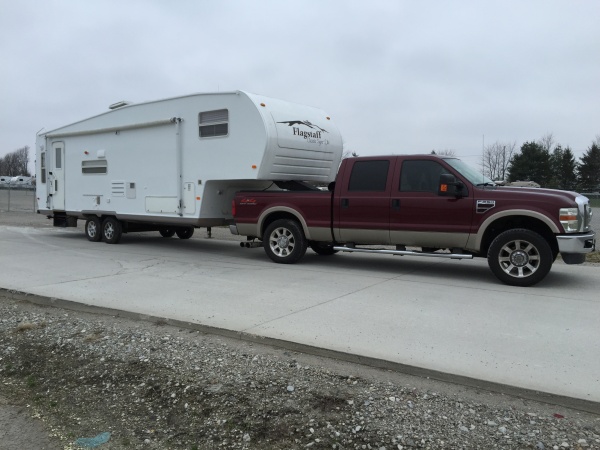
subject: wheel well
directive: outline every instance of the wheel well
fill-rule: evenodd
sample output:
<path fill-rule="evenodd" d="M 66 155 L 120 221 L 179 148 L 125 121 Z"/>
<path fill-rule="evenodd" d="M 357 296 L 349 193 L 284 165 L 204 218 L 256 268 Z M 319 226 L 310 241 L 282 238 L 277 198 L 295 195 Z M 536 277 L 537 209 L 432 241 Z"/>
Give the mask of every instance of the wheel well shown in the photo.
<path fill-rule="evenodd" d="M 298 217 L 293 214 L 288 212 L 284 212 L 280 211 L 281 212 L 275 212 L 270 214 L 266 217 L 261 225 L 260 235 L 261 239 L 265 231 L 268 226 L 272 223 L 277 220 L 284 219 L 292 220 L 298 223 L 303 232 L 305 232 L 301 222 Z"/>
<path fill-rule="evenodd" d="M 527 229 L 535 232 L 542 236 L 549 244 L 554 255 L 558 254 L 558 244 L 555 235 L 545 223 L 538 219 L 526 216 L 512 216 L 498 219 L 489 225 L 483 236 L 481 246 L 481 254 L 486 255 L 493 240 L 500 234 L 505 231 L 518 228 Z"/>

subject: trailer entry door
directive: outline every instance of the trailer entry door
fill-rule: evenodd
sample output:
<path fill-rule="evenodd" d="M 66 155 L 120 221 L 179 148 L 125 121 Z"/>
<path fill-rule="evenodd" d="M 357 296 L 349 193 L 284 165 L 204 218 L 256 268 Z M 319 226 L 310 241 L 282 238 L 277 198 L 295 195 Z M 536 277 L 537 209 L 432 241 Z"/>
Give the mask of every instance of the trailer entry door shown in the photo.
<path fill-rule="evenodd" d="M 65 154 L 64 147 L 64 142 L 54 142 L 52 145 L 53 152 L 52 159 L 52 171 L 51 169 L 52 176 L 48 178 L 48 182 L 52 184 L 49 188 L 48 192 L 52 195 L 52 201 L 51 210 L 65 210 L 65 184 L 64 186 L 65 178 L 64 167 L 65 163 L 64 158 Z"/>

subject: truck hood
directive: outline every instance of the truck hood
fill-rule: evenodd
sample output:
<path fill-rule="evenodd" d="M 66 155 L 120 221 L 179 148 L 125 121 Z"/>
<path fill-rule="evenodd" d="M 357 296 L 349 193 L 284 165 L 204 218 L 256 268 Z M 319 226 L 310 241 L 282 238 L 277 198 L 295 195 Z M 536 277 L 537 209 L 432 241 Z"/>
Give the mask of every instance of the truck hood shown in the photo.
<path fill-rule="evenodd" d="M 541 188 L 513 187 L 508 187 L 501 186 L 491 189 L 482 189 L 479 194 L 480 197 L 485 192 L 485 197 L 490 197 L 506 199 L 513 199 L 518 200 L 525 199 L 543 201 L 552 201 L 567 207 L 576 205 L 576 197 L 585 197 L 575 192 Z"/>

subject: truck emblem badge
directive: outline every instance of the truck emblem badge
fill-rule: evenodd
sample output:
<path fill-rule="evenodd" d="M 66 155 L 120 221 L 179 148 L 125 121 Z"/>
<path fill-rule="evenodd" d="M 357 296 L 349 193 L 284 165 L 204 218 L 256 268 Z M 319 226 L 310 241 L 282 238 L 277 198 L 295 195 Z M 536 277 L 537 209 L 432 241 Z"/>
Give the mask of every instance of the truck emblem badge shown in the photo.
<path fill-rule="evenodd" d="M 478 214 L 482 214 L 486 212 L 495 207 L 495 201 L 491 200 L 477 200 L 476 207 L 476 211 Z"/>

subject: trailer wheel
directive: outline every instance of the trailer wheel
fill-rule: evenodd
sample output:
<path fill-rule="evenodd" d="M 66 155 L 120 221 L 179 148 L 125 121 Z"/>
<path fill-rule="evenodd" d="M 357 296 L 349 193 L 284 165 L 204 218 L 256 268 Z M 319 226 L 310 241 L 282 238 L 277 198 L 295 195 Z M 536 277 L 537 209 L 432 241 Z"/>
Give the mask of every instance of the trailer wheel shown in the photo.
<path fill-rule="evenodd" d="M 187 239 L 191 238 L 194 233 L 194 227 L 189 227 L 181 228 L 176 231 L 177 236 L 181 239 Z"/>
<path fill-rule="evenodd" d="M 88 240 L 92 242 L 98 242 L 102 239 L 102 235 L 101 228 L 102 228 L 100 218 L 94 217 L 87 220 L 85 224 L 85 233 Z"/>
<path fill-rule="evenodd" d="M 109 244 L 116 244 L 120 241 L 122 234 L 122 226 L 120 221 L 113 217 L 108 217 L 103 221 L 102 228 L 102 237 L 105 242 Z"/>
<path fill-rule="evenodd" d="M 266 229 L 263 236 L 264 249 L 267 254 L 274 262 L 286 264 L 294 263 L 300 260 L 305 253 L 308 245 L 306 239 L 302 230 L 298 223 L 292 220 L 281 219 L 273 222 Z"/>
<path fill-rule="evenodd" d="M 553 252 L 548 242 L 538 233 L 525 229 L 513 229 L 504 232 L 497 236 L 490 246 L 488 253 L 488 265 L 497 278 L 509 285 L 525 287 L 534 285 L 542 280 L 550 271 L 553 261 Z"/>
<path fill-rule="evenodd" d="M 171 229 L 166 229 L 162 230 L 159 230 L 159 232 L 163 238 L 169 238 L 175 235 L 175 230 Z"/>
<path fill-rule="evenodd" d="M 333 249 L 333 244 L 331 244 L 320 242 L 311 242 L 309 245 L 312 250 L 316 253 L 321 256 L 329 256 L 338 253 L 338 251 Z"/>

